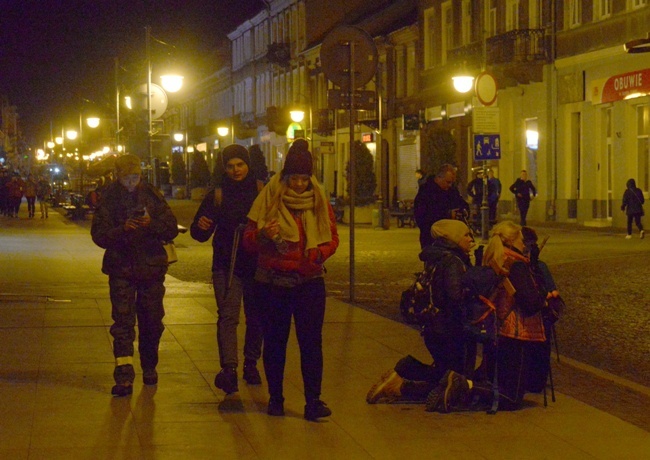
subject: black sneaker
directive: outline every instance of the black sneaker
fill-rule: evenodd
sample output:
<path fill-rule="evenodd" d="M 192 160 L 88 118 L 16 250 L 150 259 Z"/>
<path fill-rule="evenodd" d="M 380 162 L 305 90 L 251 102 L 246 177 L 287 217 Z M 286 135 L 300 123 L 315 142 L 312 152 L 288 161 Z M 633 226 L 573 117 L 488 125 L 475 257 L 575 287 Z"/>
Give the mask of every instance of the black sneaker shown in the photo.
<path fill-rule="evenodd" d="M 245 364 L 243 370 L 243 378 L 248 384 L 253 385 L 261 385 L 262 381 L 260 374 L 255 363 Z"/>
<path fill-rule="evenodd" d="M 158 382 L 158 375 L 156 370 L 154 369 L 145 369 L 147 370 L 143 370 L 143 383 L 146 385 L 156 385 Z"/>
<path fill-rule="evenodd" d="M 270 398 L 267 410 L 267 414 L 271 416 L 283 416 L 285 415 L 283 403 L 283 399 Z"/>
<path fill-rule="evenodd" d="M 426 399 L 425 404 L 425 411 L 430 412 L 438 411 L 441 412 L 443 408 L 445 390 L 446 388 L 446 381 L 445 384 L 440 384 L 430 391 Z"/>
<path fill-rule="evenodd" d="M 238 384 L 236 368 L 227 367 L 222 369 L 216 376 L 214 382 L 215 386 L 220 389 L 224 391 L 226 394 L 230 394 L 238 392 Z"/>
<path fill-rule="evenodd" d="M 311 421 L 317 421 L 317 419 L 330 416 L 332 413 L 331 411 L 323 401 L 319 400 L 313 400 L 308 402 L 305 406 L 304 419 Z"/>

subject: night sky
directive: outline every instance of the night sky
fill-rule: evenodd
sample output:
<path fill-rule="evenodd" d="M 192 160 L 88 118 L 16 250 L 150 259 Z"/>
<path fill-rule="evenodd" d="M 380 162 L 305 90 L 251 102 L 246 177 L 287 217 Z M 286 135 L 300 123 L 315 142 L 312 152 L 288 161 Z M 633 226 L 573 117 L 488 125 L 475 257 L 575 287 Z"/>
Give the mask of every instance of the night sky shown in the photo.
<path fill-rule="evenodd" d="M 145 26 L 150 25 L 152 37 L 174 46 L 161 45 L 152 40 L 151 51 L 154 74 L 159 63 L 176 62 L 189 85 L 219 67 L 222 59 L 217 51 L 237 25 L 258 12 L 265 6 L 262 0 L 129 0 L 0 0 L 0 93 L 17 107 L 24 135 L 30 143 L 39 143 L 49 137 L 50 123 L 60 125 L 92 104 L 107 109 L 114 106 L 115 90 L 115 57 L 120 61 L 119 80 L 125 86 L 146 82 Z"/>

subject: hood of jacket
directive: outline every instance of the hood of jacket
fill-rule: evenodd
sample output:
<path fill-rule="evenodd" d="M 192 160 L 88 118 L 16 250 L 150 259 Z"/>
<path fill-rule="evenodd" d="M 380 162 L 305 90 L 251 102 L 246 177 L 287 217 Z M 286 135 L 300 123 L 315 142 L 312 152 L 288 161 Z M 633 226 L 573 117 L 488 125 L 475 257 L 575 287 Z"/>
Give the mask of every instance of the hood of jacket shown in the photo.
<path fill-rule="evenodd" d="M 433 243 L 422 250 L 419 256 L 420 260 L 428 264 L 434 264 L 440 261 L 446 254 L 451 253 L 459 258 L 468 265 L 470 264 L 469 256 L 456 244 L 443 238 L 436 238 Z"/>

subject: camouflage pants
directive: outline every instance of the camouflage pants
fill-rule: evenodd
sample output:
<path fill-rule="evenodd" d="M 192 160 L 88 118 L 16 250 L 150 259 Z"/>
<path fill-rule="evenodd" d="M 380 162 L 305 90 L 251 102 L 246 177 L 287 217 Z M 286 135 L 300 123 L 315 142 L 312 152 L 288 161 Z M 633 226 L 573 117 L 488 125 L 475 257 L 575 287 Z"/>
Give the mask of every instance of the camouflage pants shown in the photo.
<path fill-rule="evenodd" d="M 116 359 L 116 369 L 115 378 L 117 383 L 134 380 L 133 360 L 136 318 L 138 323 L 139 339 L 138 349 L 142 369 L 155 369 L 158 362 L 158 350 L 160 339 L 164 330 L 163 320 L 164 314 L 163 299 L 165 291 L 164 275 L 154 280 L 135 280 L 110 276 L 109 283 L 113 324 L 110 329 L 113 340 L 113 352 Z"/>

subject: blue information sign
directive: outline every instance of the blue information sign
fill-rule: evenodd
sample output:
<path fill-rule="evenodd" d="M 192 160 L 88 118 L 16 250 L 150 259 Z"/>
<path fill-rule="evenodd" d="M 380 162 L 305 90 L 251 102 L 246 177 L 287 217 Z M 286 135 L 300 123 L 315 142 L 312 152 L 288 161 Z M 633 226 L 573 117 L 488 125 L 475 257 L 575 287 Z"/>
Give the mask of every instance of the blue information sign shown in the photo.
<path fill-rule="evenodd" d="M 498 160 L 501 158 L 500 149 L 500 134 L 474 134 L 474 160 Z"/>

